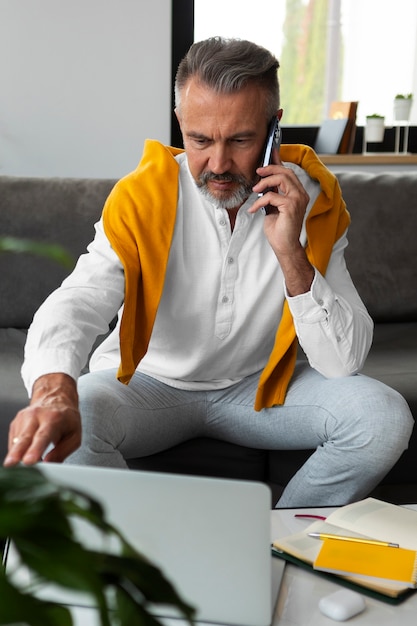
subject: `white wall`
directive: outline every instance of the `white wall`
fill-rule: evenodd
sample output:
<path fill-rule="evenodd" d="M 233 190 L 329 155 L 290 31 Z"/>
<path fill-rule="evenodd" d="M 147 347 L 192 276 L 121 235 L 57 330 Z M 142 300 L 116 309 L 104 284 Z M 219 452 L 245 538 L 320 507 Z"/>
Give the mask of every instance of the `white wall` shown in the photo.
<path fill-rule="evenodd" d="M 169 143 L 171 99 L 171 0 L 0 0 L 0 175 L 39 176 L 119 177 L 135 168 L 141 155 L 144 139 L 149 137 Z"/>

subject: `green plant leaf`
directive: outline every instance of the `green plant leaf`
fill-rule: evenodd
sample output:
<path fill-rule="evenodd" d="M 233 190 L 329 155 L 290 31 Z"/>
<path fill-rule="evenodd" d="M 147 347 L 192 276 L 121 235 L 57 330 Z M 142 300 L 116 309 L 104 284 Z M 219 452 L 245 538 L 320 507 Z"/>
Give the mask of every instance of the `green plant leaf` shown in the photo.
<path fill-rule="evenodd" d="M 103 575 L 107 580 L 109 585 L 114 585 L 127 596 L 128 595 L 139 604 L 154 604 L 161 603 L 177 607 L 187 620 L 192 621 L 195 612 L 194 608 L 182 600 L 173 586 L 163 574 L 160 569 L 148 561 L 141 561 L 140 567 L 138 567 L 137 553 L 131 556 L 122 557 L 109 554 L 101 554 L 102 561 Z"/>
<path fill-rule="evenodd" d="M 139 604 L 134 603 L 130 597 L 131 596 L 125 596 L 123 590 L 118 590 L 118 599 L 116 608 L 114 612 L 114 617 L 118 619 L 117 623 L 122 625 L 139 623 L 143 626 L 159 626 L 159 621 L 154 615 L 150 613 Z"/>
<path fill-rule="evenodd" d="M 159 604 L 172 605 L 188 622 L 193 623 L 194 609 L 180 597 L 172 583 L 165 577 L 162 571 L 131 546 L 120 531 L 108 522 L 100 503 L 81 491 L 53 484 L 35 467 L 18 467 L 0 469 L 0 542 L 10 538 L 20 562 L 29 571 L 30 588 L 19 589 L 3 570 L 0 577 L 0 597 L 7 597 L 7 602 L 0 602 L 0 624 L 24 623 L 33 626 L 72 626 L 71 615 L 58 604 L 42 601 L 36 595 L 36 589 L 50 581 L 66 589 L 89 594 L 99 613 L 101 626 L 116 626 L 133 623 L 137 626 L 156 626 L 160 623 L 150 610 Z M 75 526 L 93 532 L 101 549 L 88 549 L 74 532 Z M 107 549 L 111 542 L 112 553 Z"/>
<path fill-rule="evenodd" d="M 60 245 L 34 241 L 30 240 L 4 236 L 5 237 L 0 237 L 0 251 L 17 253 L 34 254 L 48 258 L 70 269 L 73 269 L 75 263 L 73 257 L 62 247 Z"/>
<path fill-rule="evenodd" d="M 27 616 L 28 622 L 31 626 L 73 626 L 73 621 L 69 611 L 66 607 L 60 606 L 35 598 L 28 594 L 19 591 L 7 580 L 3 568 L 0 573 L 0 596 L 2 599 L 0 606 L 0 624 L 6 624 L 9 626 L 13 624 L 21 624 L 23 616 Z"/>

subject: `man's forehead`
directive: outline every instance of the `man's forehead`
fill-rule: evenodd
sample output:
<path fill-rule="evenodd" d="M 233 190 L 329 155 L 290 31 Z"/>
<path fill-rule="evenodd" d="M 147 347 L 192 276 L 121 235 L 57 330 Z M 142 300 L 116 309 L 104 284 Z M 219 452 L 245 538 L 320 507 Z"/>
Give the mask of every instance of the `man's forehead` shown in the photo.
<path fill-rule="evenodd" d="M 243 98 L 252 96 L 260 101 L 264 101 L 264 90 L 255 83 L 251 82 L 243 86 L 239 89 L 231 91 L 224 91 L 215 88 L 206 83 L 196 76 L 191 76 L 181 90 L 181 102 L 192 99 L 223 100 L 234 100 L 241 97 Z"/>
<path fill-rule="evenodd" d="M 266 117 L 266 112 L 265 99 L 262 93 L 254 84 L 248 85 L 236 92 L 230 93 L 219 92 L 202 82 L 196 79 L 190 79 L 184 87 L 181 96 L 180 107 L 178 113 L 182 118 L 199 117 L 239 117 L 249 120 L 253 117 Z M 250 123 L 244 125 L 250 127 Z"/>

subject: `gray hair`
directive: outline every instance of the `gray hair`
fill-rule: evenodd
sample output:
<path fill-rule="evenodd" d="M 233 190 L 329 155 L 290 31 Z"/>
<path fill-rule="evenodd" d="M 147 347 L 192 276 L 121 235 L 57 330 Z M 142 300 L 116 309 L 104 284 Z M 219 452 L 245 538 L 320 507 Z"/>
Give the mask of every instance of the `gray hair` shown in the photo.
<path fill-rule="evenodd" d="M 179 64 L 175 81 L 175 107 L 180 109 L 181 91 L 191 77 L 196 77 L 203 83 L 218 93 L 231 94 L 240 90 L 249 84 L 256 84 L 266 94 L 266 114 L 268 119 L 275 115 L 280 105 L 278 74 L 279 62 L 268 50 L 252 42 L 238 39 L 226 39 L 219 37 L 214 37 L 193 44 L 186 55 Z"/>

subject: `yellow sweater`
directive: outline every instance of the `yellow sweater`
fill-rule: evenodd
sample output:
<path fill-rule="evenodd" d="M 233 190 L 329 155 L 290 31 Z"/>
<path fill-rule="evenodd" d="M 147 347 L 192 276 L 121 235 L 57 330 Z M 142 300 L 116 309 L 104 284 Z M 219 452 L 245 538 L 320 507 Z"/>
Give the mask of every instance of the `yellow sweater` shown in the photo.
<path fill-rule="evenodd" d="M 176 217 L 179 166 L 174 158 L 181 150 L 148 140 L 145 144 L 143 156 L 136 170 L 119 181 L 107 199 L 103 213 L 104 228 L 112 246 L 122 262 L 125 273 L 125 291 L 124 308 L 120 331 L 121 361 L 117 378 L 127 385 L 147 349 L 162 292 Z M 349 225 L 350 220 L 336 177 L 326 169 L 311 148 L 301 145 L 282 145 L 281 150 L 281 160 L 298 164 L 313 178 L 320 182 L 321 191 L 308 217 L 306 225 L 307 239 L 306 253 L 310 261 L 321 273 L 325 274 L 333 246 Z M 293 373 L 296 359 L 297 341 L 292 317 L 287 303 L 285 302 L 281 321 L 277 330 L 273 349 L 260 378 L 255 403 L 256 410 L 283 403 L 287 387 Z"/>

